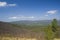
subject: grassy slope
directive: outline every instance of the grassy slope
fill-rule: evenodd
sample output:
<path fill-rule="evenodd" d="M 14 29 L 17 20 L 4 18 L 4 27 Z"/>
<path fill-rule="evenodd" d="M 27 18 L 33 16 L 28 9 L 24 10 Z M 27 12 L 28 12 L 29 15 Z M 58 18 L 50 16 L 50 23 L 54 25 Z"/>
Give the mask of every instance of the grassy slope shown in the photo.
<path fill-rule="evenodd" d="M 19 37 L 30 37 L 30 38 L 32 37 L 33 38 L 34 37 L 40 36 L 40 34 L 42 34 L 42 32 L 41 33 L 36 31 L 39 28 L 36 29 L 36 28 L 33 28 L 32 30 L 28 28 L 25 28 L 20 26 L 18 26 L 14 24 L 6 23 L 6 22 L 0 22 L 0 36 L 9 36 L 10 37 L 10 36 L 14 36 L 14 37 L 19 36 Z M 32 32 L 32 30 L 35 30 L 35 31 Z"/>

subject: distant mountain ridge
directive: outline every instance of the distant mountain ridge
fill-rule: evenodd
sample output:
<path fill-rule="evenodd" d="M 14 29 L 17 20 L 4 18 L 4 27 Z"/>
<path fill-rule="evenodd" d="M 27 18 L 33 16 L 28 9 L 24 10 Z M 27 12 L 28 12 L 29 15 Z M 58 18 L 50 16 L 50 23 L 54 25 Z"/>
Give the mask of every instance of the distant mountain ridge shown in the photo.
<path fill-rule="evenodd" d="M 19 21 L 15 21 L 10 23 L 17 24 L 29 24 L 27 25 L 36 24 L 43 25 L 47 25 L 51 23 L 51 20 L 40 20 L 34 21 L 26 20 L 23 20 Z M 60 19 L 58 22 L 58 25 L 60 25 Z"/>

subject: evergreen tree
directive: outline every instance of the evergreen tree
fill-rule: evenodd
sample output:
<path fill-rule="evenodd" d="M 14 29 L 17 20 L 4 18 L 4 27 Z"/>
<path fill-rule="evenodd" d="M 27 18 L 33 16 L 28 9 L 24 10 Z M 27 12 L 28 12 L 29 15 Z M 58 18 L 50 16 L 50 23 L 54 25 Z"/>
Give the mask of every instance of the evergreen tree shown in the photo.
<path fill-rule="evenodd" d="M 48 26 L 46 30 L 46 36 L 47 34 L 46 38 L 47 36 L 47 40 L 53 40 L 54 37 L 57 32 L 57 21 L 58 20 L 54 19 L 53 20 L 49 26 Z"/>
<path fill-rule="evenodd" d="M 57 31 L 57 20 L 55 19 L 53 19 L 51 26 L 52 28 L 52 30 L 55 34 Z"/>

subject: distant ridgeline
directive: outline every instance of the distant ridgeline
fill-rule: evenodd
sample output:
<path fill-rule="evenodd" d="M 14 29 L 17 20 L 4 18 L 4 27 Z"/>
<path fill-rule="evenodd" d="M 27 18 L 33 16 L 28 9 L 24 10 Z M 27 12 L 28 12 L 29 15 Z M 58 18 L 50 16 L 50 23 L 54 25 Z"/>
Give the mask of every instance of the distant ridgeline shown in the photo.
<path fill-rule="evenodd" d="M 34 21 L 24 20 L 20 20 L 22 21 L 17 21 L 11 22 L 9 22 L 13 24 L 24 25 L 30 25 L 28 26 L 33 25 L 31 26 L 35 25 L 44 26 L 46 26 L 51 23 L 51 20 L 40 20 Z M 60 25 L 60 20 L 58 20 L 58 25 Z"/>

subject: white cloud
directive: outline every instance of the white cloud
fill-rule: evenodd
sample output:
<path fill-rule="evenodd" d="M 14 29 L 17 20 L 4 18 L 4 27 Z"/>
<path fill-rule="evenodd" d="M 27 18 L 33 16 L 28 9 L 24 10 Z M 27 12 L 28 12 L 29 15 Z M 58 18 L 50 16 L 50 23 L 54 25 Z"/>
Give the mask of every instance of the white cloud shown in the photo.
<path fill-rule="evenodd" d="M 12 6 L 16 6 L 16 4 L 9 4 L 6 2 L 0 2 L 0 7 Z"/>
<path fill-rule="evenodd" d="M 8 6 L 16 6 L 16 4 L 8 4 Z"/>
<path fill-rule="evenodd" d="M 17 19 L 17 17 L 10 17 L 7 19 Z"/>
<path fill-rule="evenodd" d="M 3 7 L 7 5 L 7 3 L 5 2 L 0 2 L 0 7 Z"/>
<path fill-rule="evenodd" d="M 46 12 L 49 14 L 56 14 L 57 10 L 51 10 Z"/>
<path fill-rule="evenodd" d="M 34 16 L 28 16 L 30 17 L 22 16 L 18 18 L 34 18 Z"/>
<path fill-rule="evenodd" d="M 22 19 L 20 20 L 27 19 L 25 20 L 36 18 L 33 16 L 14 16 L 12 17 L 7 18 L 10 19 L 17 19 L 15 20 L 19 19 L 17 20 Z"/>

